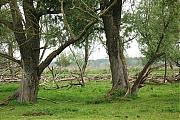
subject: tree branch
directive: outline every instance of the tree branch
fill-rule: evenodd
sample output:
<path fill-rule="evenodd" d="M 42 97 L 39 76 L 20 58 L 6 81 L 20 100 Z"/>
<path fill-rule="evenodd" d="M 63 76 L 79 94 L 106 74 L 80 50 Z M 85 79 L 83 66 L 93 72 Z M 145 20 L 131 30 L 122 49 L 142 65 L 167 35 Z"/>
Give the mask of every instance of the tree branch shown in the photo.
<path fill-rule="evenodd" d="M 42 53 L 40 57 L 39 61 L 41 61 L 44 55 L 48 45 L 48 42 L 46 41 L 45 45 L 44 45 Z"/>
<path fill-rule="evenodd" d="M 98 21 L 99 20 L 94 18 L 92 21 L 87 24 L 79 35 L 75 36 L 75 35 L 70 39 L 69 39 L 57 49 L 50 53 L 44 61 L 42 61 L 42 62 L 39 66 L 39 76 L 43 71 L 51 62 L 54 58 L 58 55 L 67 47 L 71 44 L 75 43 L 77 41 L 83 37 L 86 33 L 88 29 Z M 103 10 L 102 13 L 99 14 L 99 17 L 102 17 L 104 15 L 116 4 L 117 0 L 113 0 L 115 1 L 110 5 L 108 5 L 110 6 L 106 8 L 108 9 Z M 61 7 L 63 4 L 63 0 L 59 0 L 59 2 L 61 3 Z"/>
<path fill-rule="evenodd" d="M 0 18 L 0 23 L 1 23 L 8 27 L 9 29 L 13 30 L 13 26 L 12 22 L 10 22 L 6 20 L 5 20 L 2 18 Z"/>
<path fill-rule="evenodd" d="M 47 56 L 47 57 L 39 66 L 39 74 L 41 74 L 45 68 L 49 65 L 54 58 L 62 52 L 65 48 L 69 46 L 69 45 L 74 43 L 80 39 L 85 35 L 87 30 L 94 24 L 99 20 L 95 19 L 94 20 L 86 25 L 81 33 L 76 37 L 75 36 L 76 39 L 71 38 L 71 39 L 68 40 L 63 44 L 56 50 L 55 50 Z"/>
<path fill-rule="evenodd" d="M 82 69 L 75 54 L 75 53 L 69 45 L 70 50 L 72 53 L 76 63 L 81 73 Z"/>
<path fill-rule="evenodd" d="M 122 44 L 127 43 L 133 40 L 137 37 L 137 34 L 135 35 L 131 38 L 130 38 L 126 41 L 122 42 L 124 43 Z"/>
<path fill-rule="evenodd" d="M 159 42 L 155 52 L 155 54 L 158 53 L 159 49 L 163 39 L 164 39 L 164 33 L 168 27 L 170 23 L 170 21 L 164 25 L 163 33 L 161 34 Z"/>
<path fill-rule="evenodd" d="M 0 3 L 0 8 L 3 4 L 4 5 L 10 2 L 10 0 L 1 0 Z"/>
<path fill-rule="evenodd" d="M 42 12 L 42 11 L 37 13 L 37 17 L 40 17 L 46 14 L 57 14 L 61 13 L 61 10 L 56 10 L 50 11 L 52 10 L 47 10 L 46 12 Z"/>
<path fill-rule="evenodd" d="M 102 17 L 104 15 L 116 4 L 117 0 L 114 0 L 112 4 L 110 4 L 107 8 L 103 10 L 104 11 L 100 13 L 99 16 Z"/>
<path fill-rule="evenodd" d="M 63 18 L 65 25 L 66 25 L 68 30 L 70 34 L 73 39 L 76 39 L 76 37 L 74 33 L 72 31 L 69 25 L 64 12 L 63 4 L 63 0 L 59 0 L 59 1 L 61 4 L 61 11 L 63 15 L 64 20 Z"/>
<path fill-rule="evenodd" d="M 20 65 L 22 65 L 21 61 L 14 58 L 13 57 L 3 53 L 0 53 L 0 56 L 7 59 L 17 63 Z"/>

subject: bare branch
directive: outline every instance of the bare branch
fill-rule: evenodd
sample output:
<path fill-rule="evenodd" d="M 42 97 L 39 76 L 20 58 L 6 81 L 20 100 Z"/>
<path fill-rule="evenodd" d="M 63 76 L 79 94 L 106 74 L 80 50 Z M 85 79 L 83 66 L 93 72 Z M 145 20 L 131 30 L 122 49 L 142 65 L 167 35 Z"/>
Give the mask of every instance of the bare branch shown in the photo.
<path fill-rule="evenodd" d="M 47 10 L 46 12 L 42 12 L 42 11 L 37 13 L 37 16 L 38 18 L 46 14 L 57 14 L 61 13 L 61 10 L 56 10 L 50 11 L 52 10 Z"/>
<path fill-rule="evenodd" d="M 98 16 L 95 16 L 89 13 L 89 12 L 82 9 L 78 7 L 74 7 L 77 9 L 89 15 L 94 18 L 99 19 Z"/>
<path fill-rule="evenodd" d="M 70 50 L 72 53 L 76 63 L 81 73 L 82 69 L 75 54 L 75 53 L 69 45 Z"/>
<path fill-rule="evenodd" d="M 102 17 L 104 15 L 116 4 L 117 0 L 114 0 L 112 4 L 110 4 L 107 8 L 103 10 L 104 11 L 100 13 L 99 16 Z"/>
<path fill-rule="evenodd" d="M 47 40 L 43 48 L 43 51 L 40 57 L 39 61 L 41 61 L 44 55 L 48 45 L 48 44 Z"/>
<path fill-rule="evenodd" d="M 83 0 L 80 1 L 85 5 L 86 9 L 87 8 L 92 12 L 94 12 L 94 10 L 89 7 Z"/>

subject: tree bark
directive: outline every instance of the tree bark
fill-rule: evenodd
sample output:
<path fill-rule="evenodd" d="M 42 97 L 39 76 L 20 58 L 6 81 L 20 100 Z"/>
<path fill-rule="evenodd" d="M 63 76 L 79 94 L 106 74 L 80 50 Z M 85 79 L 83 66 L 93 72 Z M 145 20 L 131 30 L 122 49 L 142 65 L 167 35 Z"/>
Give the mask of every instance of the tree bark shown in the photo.
<path fill-rule="evenodd" d="M 17 91 L 8 98 L 9 100 L 12 99 L 16 99 L 22 102 L 35 102 L 37 98 L 39 81 L 40 76 L 39 71 L 38 64 L 39 66 L 39 55 L 40 51 L 39 46 L 40 48 L 39 28 L 39 19 L 40 18 L 36 17 L 35 9 L 33 5 L 33 2 L 29 0 L 24 0 L 23 3 L 23 8 L 26 24 L 25 22 L 26 31 L 24 31 L 24 25 L 22 24 L 22 20 L 23 20 L 18 7 L 17 2 L 16 0 L 15 0 L 10 3 L 11 11 L 13 22 L 13 26 L 14 34 L 20 50 L 22 63 L 23 75 L 21 86 Z"/>
<path fill-rule="evenodd" d="M 139 86 L 141 82 L 142 85 L 143 83 L 145 80 L 144 80 L 148 75 L 150 68 L 151 70 L 151 65 L 152 65 L 155 59 L 163 55 L 165 53 L 158 53 L 160 54 L 156 54 L 152 56 L 146 64 L 143 69 L 138 75 L 138 76 L 131 89 L 131 94 L 137 94 L 139 90 Z"/>
<path fill-rule="evenodd" d="M 17 100 L 21 101 L 22 102 L 36 102 L 38 93 L 39 77 L 37 71 L 38 70 L 33 70 L 27 71 L 25 70 L 23 74 L 22 82 L 21 83 L 21 87 L 18 89 L 19 95 L 17 98 Z"/>
<path fill-rule="evenodd" d="M 107 50 L 109 57 L 110 63 L 110 67 L 112 74 L 112 88 L 109 92 L 109 94 L 111 94 L 115 91 L 121 89 L 123 89 L 127 87 L 127 74 L 122 60 L 123 56 L 123 43 L 119 35 L 121 18 L 122 0 L 118 0 L 111 10 L 103 16 L 102 16 L 107 40 L 106 41 Z M 107 0 L 105 0 L 103 6 L 108 7 L 108 6 L 112 1 L 110 2 Z"/>
<path fill-rule="evenodd" d="M 169 61 L 169 65 L 171 69 L 172 73 L 172 77 L 175 78 L 175 75 L 177 74 L 175 74 L 173 66 L 171 61 Z"/>

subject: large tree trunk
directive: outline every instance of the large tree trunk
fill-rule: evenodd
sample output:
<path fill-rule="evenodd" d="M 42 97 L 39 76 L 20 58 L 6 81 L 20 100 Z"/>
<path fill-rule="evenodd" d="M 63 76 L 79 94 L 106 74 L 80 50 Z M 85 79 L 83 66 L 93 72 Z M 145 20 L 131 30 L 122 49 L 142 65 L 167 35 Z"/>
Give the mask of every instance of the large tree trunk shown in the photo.
<path fill-rule="evenodd" d="M 16 0 L 15 0 L 10 3 L 10 4 L 13 22 L 14 35 L 19 46 L 20 52 L 21 53 L 22 69 L 23 73 L 21 74 L 23 75 L 22 79 L 21 86 L 14 94 L 10 96 L 7 100 L 16 99 L 22 102 L 35 102 L 37 98 L 39 81 L 40 76 L 39 69 L 39 61 L 40 47 L 39 28 L 39 19 L 40 18 L 36 17 L 35 9 L 33 6 L 33 2 L 28 0 L 24 0 L 23 3 L 23 9 L 25 17 L 25 23 L 26 31 L 24 31 L 24 26 L 22 23 L 22 19 L 23 19 L 20 13 Z"/>
<path fill-rule="evenodd" d="M 15 99 L 22 102 L 27 102 L 32 103 L 36 102 L 38 93 L 39 77 L 38 73 L 37 75 L 37 70 L 34 70 L 30 68 L 29 70 L 24 70 L 23 75 L 23 76 L 20 88 L 7 99 L 8 101 L 11 100 Z"/>
<path fill-rule="evenodd" d="M 115 91 L 121 89 L 123 89 L 127 87 L 127 72 L 125 69 L 125 67 L 122 60 L 123 56 L 123 45 L 122 40 L 121 40 L 119 35 L 120 27 L 121 16 L 122 0 L 118 0 L 115 5 L 116 6 L 113 6 L 112 10 L 102 17 L 103 19 L 104 26 L 106 35 L 106 42 L 107 50 L 109 57 L 110 63 L 110 67 L 112 74 L 112 88 L 109 93 L 110 94 L 111 94 Z M 110 4 L 108 0 L 105 0 L 104 5 L 105 6 L 107 7 Z"/>
<path fill-rule="evenodd" d="M 40 78 L 37 71 L 38 71 L 37 68 L 35 68 L 28 66 L 28 67 L 26 66 L 24 70 L 23 75 L 21 86 L 19 90 L 19 95 L 17 99 L 20 101 L 25 102 L 36 102 L 38 92 L 39 78 Z"/>

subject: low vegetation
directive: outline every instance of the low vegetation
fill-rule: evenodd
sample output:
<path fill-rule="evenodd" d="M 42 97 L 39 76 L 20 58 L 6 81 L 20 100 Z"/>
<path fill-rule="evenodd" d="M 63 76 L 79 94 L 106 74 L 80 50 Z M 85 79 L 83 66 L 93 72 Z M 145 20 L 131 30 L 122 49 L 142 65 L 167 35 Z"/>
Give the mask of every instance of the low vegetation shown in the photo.
<path fill-rule="evenodd" d="M 179 101 L 180 95 L 179 90 L 179 83 L 168 83 L 160 85 L 156 84 L 151 85 L 147 85 L 140 89 L 138 96 L 131 95 L 126 98 L 122 98 L 116 97 L 124 91 L 117 92 L 114 96 L 115 100 L 106 99 L 103 97 L 108 91 L 111 87 L 111 82 L 109 81 L 95 82 L 97 81 L 92 81 L 89 83 L 87 83 L 85 87 L 73 86 L 69 89 L 66 87 L 54 90 L 44 90 L 41 86 L 40 88 L 37 103 L 33 104 L 27 103 L 23 103 L 16 101 L 11 101 L 7 104 L 3 106 L 0 106 L 0 120 L 9 119 L 13 120 L 22 119 L 26 120 L 31 119 L 47 119 L 49 120 L 54 119 L 58 119 L 79 120 L 77 119 L 86 120 L 88 119 L 93 120 L 103 120 L 101 119 L 110 120 L 122 120 L 129 119 L 136 120 L 134 119 L 145 120 L 175 120 L 179 119 L 180 109 Z M 17 89 L 20 85 L 20 83 L 8 83 L 4 84 L 0 83 L 0 101 L 4 100 Z"/>

